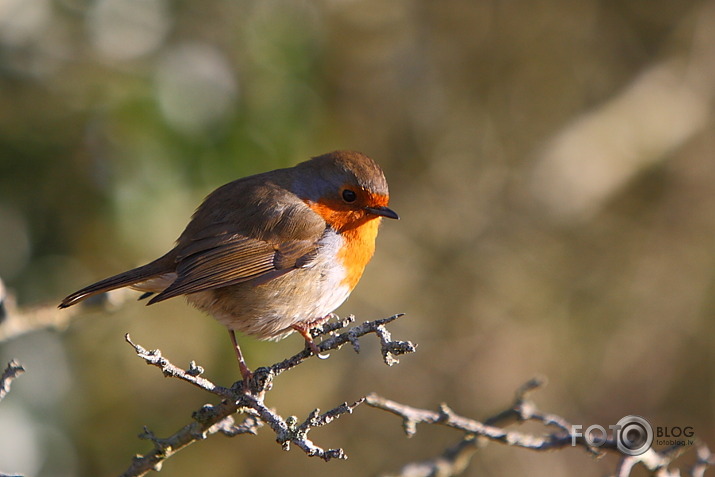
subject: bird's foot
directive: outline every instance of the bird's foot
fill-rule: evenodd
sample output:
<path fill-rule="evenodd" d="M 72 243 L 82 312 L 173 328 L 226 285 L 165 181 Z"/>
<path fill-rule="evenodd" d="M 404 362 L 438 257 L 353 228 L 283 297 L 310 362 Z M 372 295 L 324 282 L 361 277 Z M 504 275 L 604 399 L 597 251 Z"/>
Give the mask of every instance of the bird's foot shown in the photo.
<path fill-rule="evenodd" d="M 292 326 L 293 329 L 302 335 L 305 340 L 307 346 L 315 356 L 322 360 L 329 358 L 330 354 L 321 354 L 320 349 L 318 344 L 316 344 L 310 332 L 312 328 L 319 326 L 331 318 L 332 314 L 326 316 L 309 322 L 304 322 L 298 323 Z"/>

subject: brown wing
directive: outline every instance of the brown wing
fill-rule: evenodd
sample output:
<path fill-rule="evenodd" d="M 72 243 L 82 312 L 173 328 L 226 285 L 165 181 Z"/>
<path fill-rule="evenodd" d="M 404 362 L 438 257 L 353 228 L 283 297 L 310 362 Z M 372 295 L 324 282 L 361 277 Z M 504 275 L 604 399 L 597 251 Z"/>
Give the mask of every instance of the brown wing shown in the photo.
<path fill-rule="evenodd" d="M 259 175 L 223 186 L 209 196 L 199 208 L 184 232 L 179 239 L 175 248 L 177 278 L 171 285 L 152 299 L 149 303 L 154 303 L 177 296 L 240 283 L 252 280 L 262 283 L 309 264 L 316 254 L 319 240 L 325 230 L 325 222 L 296 196 L 279 186 L 265 183 Z"/>

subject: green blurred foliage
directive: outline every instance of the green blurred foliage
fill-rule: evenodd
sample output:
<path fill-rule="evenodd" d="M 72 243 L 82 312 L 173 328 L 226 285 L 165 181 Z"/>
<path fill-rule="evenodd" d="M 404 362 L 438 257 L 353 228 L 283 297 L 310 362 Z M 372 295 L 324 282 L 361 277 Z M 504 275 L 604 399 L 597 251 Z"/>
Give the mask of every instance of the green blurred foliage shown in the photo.
<path fill-rule="evenodd" d="M 638 414 L 661 426 L 694 426 L 697 436 L 715 445 L 713 330 L 715 259 L 715 181 L 712 101 L 715 89 L 715 7 L 711 1 L 474 1 L 364 0 L 204 2 L 4 0 L 0 7 L 0 274 L 24 305 L 56 301 L 83 285 L 155 258 L 170 247 L 200 200 L 214 188 L 237 177 L 289 165 L 333 149 L 360 149 L 384 167 L 400 222 L 383 224 L 374 261 L 341 313 L 355 313 L 361 321 L 406 311 L 408 318 L 394 326 L 395 337 L 417 341 L 420 350 L 391 369 L 381 363 L 370 341 L 359 356 L 344 350 L 324 362 L 312 361 L 279 379 L 269 402 L 284 415 L 306 416 L 315 406 L 326 409 L 374 391 L 409 404 L 433 408 L 443 401 L 459 412 L 480 419 L 510 403 L 513 391 L 536 372 L 550 377 L 550 387 L 535 396 L 541 407 L 584 425 L 614 423 L 626 414 Z M 63 333 L 38 332 L 1 345 L 0 357 L 20 359 L 29 368 L 0 407 L 0 422 L 19 430 L 0 443 L 15 453 L 0 453 L 0 469 L 33 475 L 115 475 L 150 445 L 135 438 L 145 424 L 161 436 L 179 429 L 208 397 L 183 384 L 166 381 L 139 361 L 122 339 L 125 331 L 145 347 L 158 347 L 176 364 L 197 360 L 214 380 L 227 385 L 239 376 L 224 329 L 176 299 L 147 309 L 140 303 L 78 319 Z M 170 475 L 299 475 L 371 475 L 433 456 L 459 437 L 446 430 L 423 428 L 408 442 L 395 418 L 361 407 L 356 413 L 310 435 L 319 444 L 345 448 L 351 459 L 327 464 L 306 458 L 300 451 L 282 452 L 266 429 L 256 437 L 213 438 L 176 454 L 163 468 Z M 540 454 L 492 445 L 476 456 L 466 475 L 602 475 L 613 469 L 613 459 L 595 461 L 579 450 Z M 275 344 L 241 340 L 252 366 L 275 362 L 303 347 L 299 337 Z"/>

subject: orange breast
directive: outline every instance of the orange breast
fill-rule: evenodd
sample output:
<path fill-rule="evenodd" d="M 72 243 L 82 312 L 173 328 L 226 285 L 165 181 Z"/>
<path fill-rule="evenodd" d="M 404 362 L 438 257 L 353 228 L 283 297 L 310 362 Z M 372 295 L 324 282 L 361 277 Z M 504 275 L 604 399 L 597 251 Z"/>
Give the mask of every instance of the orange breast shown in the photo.
<path fill-rule="evenodd" d="M 367 264 L 373 256 L 375 249 L 375 242 L 381 218 L 372 218 L 356 228 L 348 229 L 343 232 L 345 243 L 338 256 L 340 261 L 346 269 L 346 274 L 344 282 L 351 290 L 355 287 L 360 279 Z"/>
<path fill-rule="evenodd" d="M 375 242 L 381 218 L 369 215 L 361 210 L 347 210 L 339 205 L 322 202 L 308 202 L 309 207 L 324 218 L 329 225 L 342 235 L 344 243 L 337 257 L 345 269 L 346 273 L 343 283 L 352 290 L 356 286 L 362 275 L 365 267 L 372 257 L 375 250 Z"/>

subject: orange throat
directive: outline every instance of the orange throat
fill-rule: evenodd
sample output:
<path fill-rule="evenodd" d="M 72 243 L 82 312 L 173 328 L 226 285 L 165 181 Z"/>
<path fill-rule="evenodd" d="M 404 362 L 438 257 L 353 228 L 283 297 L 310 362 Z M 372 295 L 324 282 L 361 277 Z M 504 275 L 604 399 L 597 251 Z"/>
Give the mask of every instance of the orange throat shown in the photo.
<path fill-rule="evenodd" d="M 336 208 L 322 202 L 307 202 L 308 206 L 322 217 L 328 224 L 342 236 L 344 242 L 338 254 L 337 258 L 345 270 L 345 277 L 342 283 L 352 290 L 357 284 L 360 279 L 367 264 L 373 256 L 375 249 L 375 243 L 381 218 L 376 216 L 372 216 L 363 211 L 347 210 Z"/>

